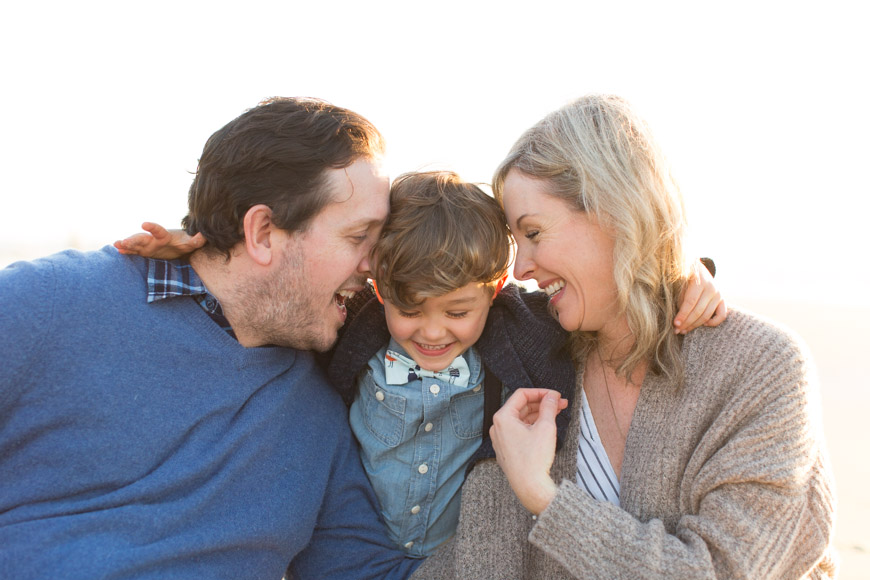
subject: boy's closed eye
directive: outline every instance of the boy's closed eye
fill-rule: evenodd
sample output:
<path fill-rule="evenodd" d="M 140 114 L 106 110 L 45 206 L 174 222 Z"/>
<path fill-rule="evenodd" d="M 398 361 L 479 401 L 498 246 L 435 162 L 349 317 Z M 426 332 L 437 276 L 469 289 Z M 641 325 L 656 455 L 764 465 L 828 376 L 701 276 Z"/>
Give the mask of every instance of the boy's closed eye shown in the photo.
<path fill-rule="evenodd" d="M 463 311 L 453 312 L 447 311 L 446 315 L 451 318 L 460 319 L 466 317 L 468 313 L 468 311 Z"/>

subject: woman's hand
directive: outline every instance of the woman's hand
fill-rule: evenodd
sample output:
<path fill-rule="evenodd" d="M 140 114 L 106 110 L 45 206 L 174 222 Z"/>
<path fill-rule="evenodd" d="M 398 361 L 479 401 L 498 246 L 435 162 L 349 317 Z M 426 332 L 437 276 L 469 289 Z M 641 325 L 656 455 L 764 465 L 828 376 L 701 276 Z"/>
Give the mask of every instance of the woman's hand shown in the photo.
<path fill-rule="evenodd" d="M 712 275 L 699 260 L 693 267 L 682 297 L 681 306 L 673 322 L 676 334 L 685 334 L 700 326 L 717 326 L 727 318 L 727 306 L 719 291 L 715 287 Z"/>
<path fill-rule="evenodd" d="M 144 222 L 141 228 L 149 233 L 135 234 L 123 240 L 115 241 L 114 246 L 123 254 L 139 255 L 150 258 L 171 259 L 179 258 L 191 253 L 205 244 L 205 238 L 199 233 L 191 237 L 182 230 L 167 230 L 158 224 L 149 222 Z"/>
<path fill-rule="evenodd" d="M 538 515 L 549 505 L 556 493 L 557 487 L 550 477 L 549 472 L 555 457 L 556 441 L 556 429 L 555 418 L 561 410 L 565 409 L 568 402 L 556 391 L 545 389 L 518 389 L 494 416 L 490 434 L 499 464 L 507 477 L 514 492 L 527 510 Z"/>

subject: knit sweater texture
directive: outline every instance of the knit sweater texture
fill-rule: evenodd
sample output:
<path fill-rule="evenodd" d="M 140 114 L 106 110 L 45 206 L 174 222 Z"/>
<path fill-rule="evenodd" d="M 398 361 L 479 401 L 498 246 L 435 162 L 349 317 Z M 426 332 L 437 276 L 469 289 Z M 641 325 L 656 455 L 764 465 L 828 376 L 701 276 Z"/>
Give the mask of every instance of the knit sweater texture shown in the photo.
<path fill-rule="evenodd" d="M 280 579 L 288 569 L 293 578 L 402 578 L 417 565 L 392 546 L 378 518 L 376 500 L 361 467 L 344 406 L 308 353 L 278 347 L 244 348 L 211 320 L 195 301 L 187 297 L 146 303 L 146 266 L 141 258 L 120 256 L 112 247 L 89 253 L 68 252 L 0 270 L 0 410 L 0 578 L 125 579 Z"/>
<path fill-rule="evenodd" d="M 627 438 L 621 477 L 621 507 L 595 500 L 575 484 L 580 406 L 575 404 L 566 443 L 558 453 L 550 473 L 559 486 L 555 499 L 536 520 L 521 506 L 495 460 L 478 462 L 464 484 L 459 528 L 453 540 L 428 559 L 412 577 L 424 579 L 512 579 L 549 580 L 573 578 L 631 579 L 648 578 L 834 578 L 837 566 L 831 543 L 835 501 L 831 472 L 824 447 L 816 377 L 806 350 L 799 338 L 748 313 L 732 310 L 722 326 L 695 330 L 685 338 L 682 349 L 686 366 L 686 383 L 680 388 L 649 372 L 643 384 Z M 583 364 L 578 365 L 575 399 L 582 387 Z"/>

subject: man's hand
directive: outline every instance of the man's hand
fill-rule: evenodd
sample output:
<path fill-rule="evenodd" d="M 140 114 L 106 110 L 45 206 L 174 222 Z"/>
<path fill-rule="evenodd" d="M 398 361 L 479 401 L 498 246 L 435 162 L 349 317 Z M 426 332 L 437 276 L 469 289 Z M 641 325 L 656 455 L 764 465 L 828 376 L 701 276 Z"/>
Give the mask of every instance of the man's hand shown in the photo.
<path fill-rule="evenodd" d="M 712 274 L 699 261 L 694 266 L 681 300 L 681 306 L 673 322 L 676 334 L 686 334 L 690 331 L 701 326 L 717 326 L 727 318 L 727 306 L 719 291 L 715 287 Z"/>

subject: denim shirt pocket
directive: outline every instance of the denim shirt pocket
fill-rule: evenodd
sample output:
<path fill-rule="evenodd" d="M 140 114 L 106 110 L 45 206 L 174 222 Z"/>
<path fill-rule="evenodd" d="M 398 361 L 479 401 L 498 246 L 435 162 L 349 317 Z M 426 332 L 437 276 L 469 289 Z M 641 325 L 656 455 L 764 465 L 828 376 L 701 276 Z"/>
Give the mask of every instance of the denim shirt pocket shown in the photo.
<path fill-rule="evenodd" d="M 388 447 L 396 447 L 402 440 L 404 432 L 406 401 L 405 397 L 387 391 L 377 386 L 370 373 L 360 385 L 363 400 L 362 413 L 366 427 L 371 434 L 382 443 Z"/>
<path fill-rule="evenodd" d="M 455 436 L 460 439 L 473 439 L 481 436 L 484 410 L 484 391 L 480 388 L 476 393 L 474 389 L 469 388 L 466 392 L 459 393 L 451 398 L 449 405 L 450 416 Z"/>

